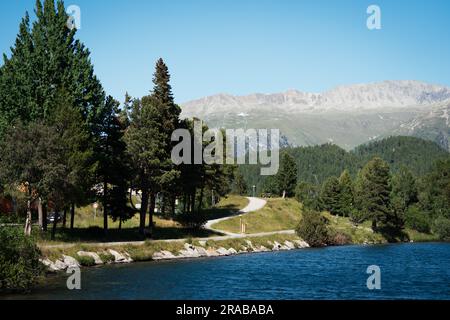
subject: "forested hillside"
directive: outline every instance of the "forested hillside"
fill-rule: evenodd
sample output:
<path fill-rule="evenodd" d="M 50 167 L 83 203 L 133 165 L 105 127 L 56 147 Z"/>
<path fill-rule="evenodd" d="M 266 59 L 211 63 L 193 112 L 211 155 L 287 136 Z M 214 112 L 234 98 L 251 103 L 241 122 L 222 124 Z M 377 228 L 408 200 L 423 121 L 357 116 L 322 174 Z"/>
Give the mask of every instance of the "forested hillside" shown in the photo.
<path fill-rule="evenodd" d="M 314 184 L 321 184 L 329 177 L 334 176 L 338 177 L 346 168 L 350 173 L 354 178 L 358 171 L 370 160 L 375 157 L 379 157 L 386 161 L 390 166 L 393 173 L 397 172 L 402 166 L 406 166 L 414 175 L 419 176 L 423 175 L 430 171 L 434 163 L 438 160 L 450 157 L 449 153 L 442 149 L 436 143 L 413 137 L 403 137 L 391 137 L 378 141 L 362 145 L 349 152 L 335 145 L 327 144 L 318 146 L 289 148 L 283 150 L 293 156 L 297 163 L 298 171 L 298 181 L 302 181 Z M 240 170 L 251 192 L 251 186 L 256 185 L 256 192 L 262 192 L 264 183 L 267 178 L 259 175 L 260 170 L 257 166 L 247 165 L 242 165 Z"/>

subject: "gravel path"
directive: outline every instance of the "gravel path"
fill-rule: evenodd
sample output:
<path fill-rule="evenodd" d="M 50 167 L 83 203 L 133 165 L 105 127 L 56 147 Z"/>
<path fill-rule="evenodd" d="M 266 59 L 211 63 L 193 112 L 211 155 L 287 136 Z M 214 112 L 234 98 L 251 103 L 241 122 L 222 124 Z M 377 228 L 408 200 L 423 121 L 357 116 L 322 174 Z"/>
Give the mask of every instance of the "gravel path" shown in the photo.
<path fill-rule="evenodd" d="M 266 205 L 267 201 L 263 199 L 252 197 L 246 197 L 249 201 L 248 205 L 244 208 L 242 209 L 236 214 L 226 217 L 218 219 L 210 220 L 205 224 L 204 228 L 212 231 L 217 232 L 224 234 L 228 236 L 241 236 L 241 234 L 237 234 L 224 231 L 212 228 L 212 224 L 213 225 L 222 221 L 224 221 L 237 216 L 239 217 L 251 212 L 257 211 L 261 209 Z"/>

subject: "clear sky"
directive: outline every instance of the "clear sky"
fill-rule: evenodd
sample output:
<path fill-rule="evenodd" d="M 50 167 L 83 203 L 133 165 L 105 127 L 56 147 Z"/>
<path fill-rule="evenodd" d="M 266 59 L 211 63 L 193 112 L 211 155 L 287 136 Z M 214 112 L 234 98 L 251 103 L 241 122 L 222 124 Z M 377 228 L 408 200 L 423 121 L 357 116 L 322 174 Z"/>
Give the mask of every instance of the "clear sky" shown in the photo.
<path fill-rule="evenodd" d="M 217 93 L 227 93 L 239 95 L 256 92 L 269 93 L 293 89 L 320 93 L 337 85 L 403 79 L 420 80 L 450 86 L 450 1 L 352 0 L 278 0 L 65 0 L 66 5 L 78 5 L 81 10 L 81 30 L 76 34 L 91 50 L 95 70 L 108 94 L 122 101 L 125 91 L 136 97 L 147 94 L 150 89 L 154 63 L 158 57 L 163 57 L 170 68 L 175 97 L 179 103 Z M 35 0 L 0 1 L 0 51 L 8 53 L 17 33 L 19 23 L 26 10 L 33 14 Z M 381 8 L 382 30 L 367 30 L 367 6 L 375 4 Z"/>

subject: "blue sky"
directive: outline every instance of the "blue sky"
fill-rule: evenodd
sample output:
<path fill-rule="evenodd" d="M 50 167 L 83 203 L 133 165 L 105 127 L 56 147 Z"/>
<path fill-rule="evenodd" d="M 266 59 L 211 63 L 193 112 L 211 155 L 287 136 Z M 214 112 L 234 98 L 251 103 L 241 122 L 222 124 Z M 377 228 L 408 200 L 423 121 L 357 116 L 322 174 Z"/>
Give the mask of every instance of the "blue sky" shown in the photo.
<path fill-rule="evenodd" d="M 163 57 L 170 68 L 175 97 L 179 103 L 209 95 L 223 92 L 238 95 L 256 92 L 269 93 L 293 89 L 315 92 L 320 92 L 338 85 L 401 79 L 420 80 L 450 86 L 450 1 L 319 0 L 311 1 L 291 0 L 65 0 L 66 6 L 74 4 L 81 8 L 81 30 L 76 34 L 91 50 L 95 70 L 108 93 L 122 101 L 126 91 L 136 97 L 147 94 L 150 89 L 154 63 L 158 57 Z M 18 25 L 25 11 L 33 12 L 35 0 L 0 1 L 0 51 L 8 53 L 18 31 Z M 367 6 L 375 4 L 381 8 L 382 30 L 371 30 L 366 28 Z"/>

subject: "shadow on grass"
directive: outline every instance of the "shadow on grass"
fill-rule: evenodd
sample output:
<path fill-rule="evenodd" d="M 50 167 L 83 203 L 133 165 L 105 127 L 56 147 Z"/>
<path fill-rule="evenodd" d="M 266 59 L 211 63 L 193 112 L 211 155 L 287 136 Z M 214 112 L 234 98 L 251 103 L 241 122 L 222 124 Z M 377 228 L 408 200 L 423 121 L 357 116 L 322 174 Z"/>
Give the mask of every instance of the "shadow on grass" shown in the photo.
<path fill-rule="evenodd" d="M 376 232 L 379 232 L 389 243 L 393 243 L 409 241 L 409 237 L 407 233 L 403 230 L 396 228 L 385 226 L 381 226 L 376 229 Z"/>
<path fill-rule="evenodd" d="M 220 219 L 221 218 L 232 216 L 238 214 L 240 209 L 238 206 L 234 205 L 227 205 L 219 208 L 215 208 L 207 209 L 203 210 L 202 212 L 207 216 L 208 220 Z"/>
<path fill-rule="evenodd" d="M 138 228 L 114 229 L 109 229 L 106 235 L 100 227 L 92 227 L 88 228 L 76 228 L 72 229 L 66 228 L 58 228 L 55 235 L 55 242 L 66 242 L 70 243 L 77 242 L 124 242 L 141 241 L 150 239 L 139 234 Z M 187 228 L 165 227 L 164 228 L 155 226 L 152 239 L 156 240 L 173 239 L 191 238 L 215 236 L 220 234 L 208 230 L 200 229 L 201 230 Z M 50 241 L 51 235 L 50 229 L 49 231 L 40 235 L 40 240 Z"/>

